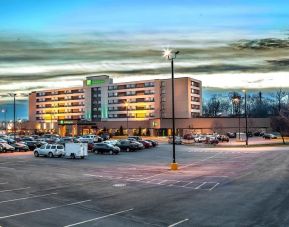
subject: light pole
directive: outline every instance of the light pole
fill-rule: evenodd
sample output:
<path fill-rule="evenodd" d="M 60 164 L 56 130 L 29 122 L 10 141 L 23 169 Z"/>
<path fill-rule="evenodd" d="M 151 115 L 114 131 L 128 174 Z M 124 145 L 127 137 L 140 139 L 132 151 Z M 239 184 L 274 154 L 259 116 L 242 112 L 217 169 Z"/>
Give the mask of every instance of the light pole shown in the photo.
<path fill-rule="evenodd" d="M 127 136 L 129 136 L 129 132 L 128 123 L 128 102 L 125 103 L 126 108 L 126 112 L 127 122 L 126 121 L 127 125 L 126 124 L 127 131 Z"/>
<path fill-rule="evenodd" d="M 178 168 L 178 164 L 176 163 L 175 144 L 175 111 L 174 92 L 174 58 L 175 60 L 178 53 L 179 55 L 179 51 L 165 50 L 164 51 L 163 55 L 166 59 L 171 61 L 171 80 L 172 98 L 172 130 L 173 148 L 173 161 L 171 164 L 171 170 L 177 170 Z"/>
<path fill-rule="evenodd" d="M 9 93 L 9 96 L 12 97 L 13 97 L 13 127 L 14 141 L 16 138 L 16 95 L 18 94 L 14 93 Z"/>
<path fill-rule="evenodd" d="M 248 146 L 248 123 L 247 108 L 247 91 L 245 90 L 243 90 L 245 98 L 245 124 L 246 138 L 246 146 Z"/>
<path fill-rule="evenodd" d="M 237 103 L 238 107 L 238 113 L 237 111 L 238 115 L 238 139 L 240 142 L 240 104 L 241 100 L 240 97 L 237 97 L 233 99 L 234 104 L 236 105 Z"/>
<path fill-rule="evenodd" d="M 5 133 L 7 133 L 7 124 L 6 119 L 7 121 L 6 117 L 7 109 L 3 108 L 5 109 L 2 109 L 1 111 L 4 115 L 4 125 Z"/>

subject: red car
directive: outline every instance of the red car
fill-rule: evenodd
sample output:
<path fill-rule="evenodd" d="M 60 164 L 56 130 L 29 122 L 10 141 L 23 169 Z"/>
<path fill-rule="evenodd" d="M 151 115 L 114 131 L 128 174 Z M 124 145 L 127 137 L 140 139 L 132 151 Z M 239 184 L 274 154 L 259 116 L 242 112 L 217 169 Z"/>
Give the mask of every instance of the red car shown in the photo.
<path fill-rule="evenodd" d="M 139 140 L 138 142 L 143 144 L 145 148 L 151 148 L 153 146 L 151 142 L 144 140 Z"/>

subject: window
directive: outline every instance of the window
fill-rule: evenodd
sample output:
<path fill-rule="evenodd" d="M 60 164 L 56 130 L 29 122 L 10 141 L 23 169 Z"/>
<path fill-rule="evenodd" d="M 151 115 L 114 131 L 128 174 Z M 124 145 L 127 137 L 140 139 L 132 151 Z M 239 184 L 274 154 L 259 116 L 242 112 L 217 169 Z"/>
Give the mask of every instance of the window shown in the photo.
<path fill-rule="evenodd" d="M 57 149 L 63 149 L 63 146 L 57 146 Z"/>
<path fill-rule="evenodd" d="M 196 89 L 192 89 L 191 93 L 192 92 L 194 94 L 200 94 L 200 91 Z"/>
<path fill-rule="evenodd" d="M 51 145 L 47 145 L 46 148 L 46 149 L 50 149 L 51 147 Z"/>

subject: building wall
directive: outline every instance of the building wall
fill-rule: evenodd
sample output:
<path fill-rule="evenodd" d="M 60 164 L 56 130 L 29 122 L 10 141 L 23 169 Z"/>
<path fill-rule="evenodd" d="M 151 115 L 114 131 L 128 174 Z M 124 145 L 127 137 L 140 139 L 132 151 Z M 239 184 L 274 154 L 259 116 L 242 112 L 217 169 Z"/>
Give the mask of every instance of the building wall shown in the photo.
<path fill-rule="evenodd" d="M 42 130 L 46 130 L 57 129 L 58 121 L 65 120 L 81 120 L 84 116 L 84 108 L 85 102 L 83 88 L 81 87 L 75 87 L 73 88 L 53 89 L 49 90 L 33 92 L 29 95 L 29 117 L 30 121 L 35 121 L 37 124 L 37 129 Z"/>
<path fill-rule="evenodd" d="M 29 94 L 29 121 L 34 122 L 36 122 L 36 92 L 33 92 Z"/>

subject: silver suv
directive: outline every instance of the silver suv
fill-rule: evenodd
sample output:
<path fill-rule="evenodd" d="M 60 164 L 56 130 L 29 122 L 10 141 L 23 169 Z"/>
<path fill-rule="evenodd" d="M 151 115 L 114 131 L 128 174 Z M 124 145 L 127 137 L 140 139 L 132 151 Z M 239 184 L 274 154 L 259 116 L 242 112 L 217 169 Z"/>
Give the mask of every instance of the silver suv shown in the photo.
<path fill-rule="evenodd" d="M 58 157 L 60 157 L 65 154 L 64 147 L 63 145 L 55 144 L 45 144 L 47 145 L 43 145 L 39 148 L 36 148 L 34 151 L 34 156 L 36 157 L 43 156 L 47 156 L 51 158 L 55 156 Z"/>

